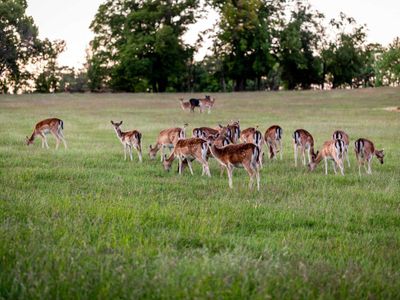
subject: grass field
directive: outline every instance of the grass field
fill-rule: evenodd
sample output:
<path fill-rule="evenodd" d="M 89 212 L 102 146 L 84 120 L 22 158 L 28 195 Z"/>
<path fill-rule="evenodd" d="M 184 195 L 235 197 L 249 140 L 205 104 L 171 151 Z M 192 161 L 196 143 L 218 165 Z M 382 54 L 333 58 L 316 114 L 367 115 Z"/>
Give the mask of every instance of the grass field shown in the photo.
<path fill-rule="evenodd" d="M 210 114 L 191 114 L 180 109 L 177 94 L 79 94 L 0 96 L 0 299 L 44 299 L 145 298 L 180 299 L 184 298 L 285 299 L 341 298 L 360 299 L 400 299 L 400 113 L 388 111 L 383 108 L 400 106 L 400 89 L 384 88 L 360 90 L 218 94 L 215 110 Z M 239 118 L 243 129 L 258 124 L 263 131 L 272 124 L 280 124 L 284 130 L 284 159 L 267 163 L 261 172 L 261 192 L 249 191 L 247 174 L 243 169 L 234 171 L 234 189 L 229 191 L 227 176 L 220 177 L 217 162 L 211 161 L 212 178 L 201 177 L 201 165 L 194 163 L 195 177 L 187 171 L 180 177 L 174 172 L 165 173 L 159 160 L 149 161 L 148 145 L 153 143 L 160 130 L 188 122 L 190 131 L 196 125 L 212 126 Z M 305 128 L 314 135 L 317 150 L 335 129 L 343 129 L 349 133 L 351 140 L 350 150 L 351 168 L 345 168 L 345 176 L 324 175 L 322 163 L 312 174 L 303 167 L 294 168 L 291 134 L 296 128 Z M 39 139 L 31 148 L 23 144 L 25 136 L 31 134 L 35 122 L 48 117 L 58 117 L 64 120 L 66 138 L 70 149 L 54 151 L 54 138 L 49 136 L 50 150 L 41 149 Z M 386 148 L 385 164 L 381 165 L 374 158 L 372 175 L 359 177 L 352 144 L 359 137 L 371 138 L 379 149 Z M 110 124 L 111 119 L 124 121 L 123 129 L 138 129 L 143 133 L 144 162 L 139 164 L 135 155 L 133 162 L 123 160 L 123 149 Z"/>

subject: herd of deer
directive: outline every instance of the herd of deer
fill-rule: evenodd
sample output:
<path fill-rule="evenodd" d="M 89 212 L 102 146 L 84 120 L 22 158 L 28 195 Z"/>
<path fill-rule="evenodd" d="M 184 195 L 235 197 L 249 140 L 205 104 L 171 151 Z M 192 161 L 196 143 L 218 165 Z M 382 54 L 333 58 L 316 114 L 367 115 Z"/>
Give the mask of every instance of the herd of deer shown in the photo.
<path fill-rule="evenodd" d="M 284 130 L 278 125 L 271 126 L 265 131 L 264 135 L 258 130 L 258 126 L 241 130 L 239 121 L 232 121 L 225 126 L 219 124 L 216 128 L 205 127 L 193 128 L 192 137 L 186 138 L 187 123 L 182 127 L 169 128 L 161 131 L 154 146 L 149 145 L 149 153 L 150 159 L 155 159 L 158 152 L 161 148 L 161 160 L 166 171 L 170 169 L 174 160 L 178 159 L 179 163 L 178 172 L 182 174 L 184 166 L 188 166 L 193 176 L 192 161 L 196 159 L 202 166 L 202 175 L 211 176 L 208 159 L 214 157 L 221 167 L 222 173 L 226 168 L 229 181 L 229 187 L 233 188 L 232 179 L 233 168 L 242 167 L 247 171 L 250 178 L 250 187 L 251 189 L 255 178 L 258 191 L 260 187 L 260 176 L 259 172 L 263 165 L 264 148 L 266 148 L 270 159 L 277 158 L 278 153 L 282 160 L 283 150 L 282 139 Z M 324 159 L 326 175 L 328 171 L 328 160 L 333 160 L 333 168 L 336 175 L 336 167 L 339 167 L 341 174 L 344 175 L 344 158 L 350 167 L 348 154 L 349 142 L 349 136 L 343 131 L 338 130 L 333 133 L 332 139 L 324 143 L 321 151 L 314 152 L 314 140 L 311 134 L 303 129 L 296 129 L 293 134 L 294 156 L 295 165 L 297 168 L 298 150 L 301 154 L 303 165 L 306 166 L 306 155 L 308 159 L 308 167 L 312 172 L 320 162 Z M 43 147 L 49 148 L 45 134 L 52 133 L 56 140 L 56 150 L 61 141 L 67 146 L 63 133 L 64 124 L 62 120 L 55 118 L 50 118 L 37 123 L 31 136 L 26 138 L 27 145 L 31 145 L 36 137 L 41 137 Z M 355 141 L 355 152 L 359 168 L 359 173 L 361 177 L 361 165 L 364 165 L 367 174 L 371 174 L 371 161 L 374 155 L 383 165 L 384 150 L 376 150 L 372 141 L 361 137 Z M 132 161 L 132 147 L 136 150 L 140 162 L 142 162 L 142 134 L 136 130 L 124 132 L 120 129 L 123 121 L 117 122 L 110 121 L 118 138 L 124 147 L 125 161 L 128 153 Z M 165 148 L 169 148 L 170 152 L 169 158 L 165 153 Z"/>

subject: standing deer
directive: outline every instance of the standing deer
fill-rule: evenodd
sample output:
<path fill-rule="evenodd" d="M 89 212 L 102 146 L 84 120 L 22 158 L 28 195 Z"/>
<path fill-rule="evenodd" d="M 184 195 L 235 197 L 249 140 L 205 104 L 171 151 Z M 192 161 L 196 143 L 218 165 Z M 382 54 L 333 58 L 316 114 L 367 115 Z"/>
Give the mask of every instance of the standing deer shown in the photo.
<path fill-rule="evenodd" d="M 342 175 L 344 175 L 344 171 L 343 162 L 345 151 L 345 141 L 338 139 L 334 140 L 326 141 L 323 145 L 322 150 L 318 154 L 315 160 L 314 160 L 308 164 L 310 171 L 314 170 L 317 164 L 323 159 L 325 163 L 325 174 L 328 175 L 328 160 L 333 160 L 332 163 L 335 175 L 336 173 L 337 175 L 336 166 L 338 166 Z"/>
<path fill-rule="evenodd" d="M 208 95 L 206 95 L 205 98 L 201 99 L 199 99 L 200 112 L 202 112 L 206 109 L 208 109 L 208 113 L 210 113 L 212 108 L 213 108 L 215 102 L 215 98 L 213 98 Z"/>
<path fill-rule="evenodd" d="M 28 145 L 33 144 L 34 139 L 38 136 L 40 136 L 42 143 L 42 148 L 46 147 L 48 150 L 49 148 L 47 141 L 46 135 L 50 133 L 55 137 L 56 141 L 56 149 L 58 149 L 61 140 L 63 143 L 66 150 L 67 148 L 67 144 L 63 134 L 64 125 L 63 121 L 57 118 L 50 118 L 41 121 L 36 124 L 31 137 L 26 136 L 26 144 Z"/>
<path fill-rule="evenodd" d="M 193 113 L 192 107 L 190 102 L 184 102 L 184 99 L 182 98 L 178 99 L 180 100 L 180 105 L 183 111 L 184 109 L 184 111 L 187 110 L 192 111 Z"/>
<path fill-rule="evenodd" d="M 295 164 L 296 168 L 297 166 L 298 149 L 300 148 L 303 158 L 303 165 L 306 165 L 306 159 L 305 152 L 307 151 L 309 163 L 315 160 L 318 154 L 318 150 L 316 154 L 314 151 L 314 140 L 311 134 L 307 131 L 303 129 L 297 129 L 293 134 L 294 154 Z"/>
<path fill-rule="evenodd" d="M 210 142 L 209 144 L 211 153 L 214 157 L 222 166 L 226 168 L 228 175 L 229 183 L 229 187 L 233 189 L 232 176 L 234 167 L 244 167 L 249 174 L 250 180 L 249 187 L 252 188 L 254 177 L 256 177 L 257 185 L 257 190 L 259 190 L 260 186 L 259 166 L 258 166 L 260 151 L 257 145 L 251 143 L 227 145 L 227 146 L 221 148 L 216 146 Z"/>
<path fill-rule="evenodd" d="M 347 133 L 341 130 L 336 130 L 333 134 L 332 136 L 334 140 L 338 139 L 343 141 L 345 144 L 345 155 L 348 165 L 348 167 L 350 167 L 349 156 L 348 152 L 349 142 L 349 137 Z"/>
<path fill-rule="evenodd" d="M 161 131 L 158 136 L 156 143 L 154 147 L 151 144 L 149 147 L 149 153 L 150 159 L 155 159 L 157 153 L 161 148 L 161 161 L 164 161 L 163 160 L 165 149 L 167 146 L 172 152 L 172 149 L 179 139 L 184 139 L 185 137 L 185 131 L 188 124 L 184 124 L 183 128 L 178 127 L 166 129 Z"/>
<path fill-rule="evenodd" d="M 202 165 L 202 175 L 206 174 L 207 176 L 211 177 L 211 176 L 207 159 L 208 144 L 206 140 L 199 138 L 189 138 L 187 139 L 182 139 L 178 140 L 171 155 L 167 158 L 164 154 L 163 164 L 165 170 L 169 171 L 171 167 L 172 163 L 175 158 L 178 158 L 179 162 L 179 174 L 182 174 L 183 170 L 183 164 L 184 160 L 188 165 L 191 173 L 193 176 L 193 171 L 191 161 L 195 159 Z"/>
<path fill-rule="evenodd" d="M 280 158 L 282 161 L 283 152 L 283 148 L 282 141 L 283 131 L 281 127 L 277 125 L 273 125 L 267 129 L 264 135 L 264 137 L 266 144 L 269 149 L 269 154 L 270 158 L 276 158 L 278 151 L 280 154 Z"/>
<path fill-rule="evenodd" d="M 262 169 L 263 165 L 263 149 L 264 141 L 263 137 L 261 133 L 258 129 L 258 126 L 254 127 L 247 128 L 242 131 L 240 136 L 240 140 L 244 143 L 252 143 L 258 146 L 260 150 L 259 160 L 259 164 Z"/>
<path fill-rule="evenodd" d="M 142 162 L 142 154 L 141 139 L 142 135 L 139 131 L 135 130 L 124 132 L 122 131 L 120 127 L 123 122 L 122 120 L 118 123 L 111 120 L 112 121 L 110 121 L 113 127 L 118 138 L 122 144 L 124 148 L 124 158 L 126 161 L 127 157 L 127 152 L 129 152 L 130 159 L 132 162 L 133 158 L 132 153 L 132 147 L 133 149 L 134 147 L 137 152 L 138 156 L 140 162 Z"/>
<path fill-rule="evenodd" d="M 359 169 L 359 174 L 361 177 L 361 165 L 364 165 L 365 170 L 367 174 L 372 174 L 371 166 L 371 162 L 374 155 L 375 155 L 382 165 L 384 162 L 384 149 L 380 150 L 375 149 L 373 142 L 369 140 L 364 138 L 361 138 L 355 141 L 355 152 L 358 163 Z M 368 168 L 367 168 L 365 164 L 366 164 L 367 162 Z"/>

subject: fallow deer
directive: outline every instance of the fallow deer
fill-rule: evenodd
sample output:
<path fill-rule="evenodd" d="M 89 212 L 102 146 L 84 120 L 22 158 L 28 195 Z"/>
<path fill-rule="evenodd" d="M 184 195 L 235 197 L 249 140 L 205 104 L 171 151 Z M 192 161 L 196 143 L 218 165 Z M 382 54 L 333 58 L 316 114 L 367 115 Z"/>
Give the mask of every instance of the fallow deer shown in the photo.
<path fill-rule="evenodd" d="M 250 180 L 249 186 L 251 189 L 255 176 L 257 183 L 257 191 L 260 187 L 260 183 L 259 168 L 258 164 L 260 152 L 259 148 L 254 144 L 250 143 L 240 144 L 232 144 L 221 148 L 216 146 L 209 142 L 210 150 L 215 159 L 219 162 L 219 164 L 226 168 L 227 170 L 229 182 L 229 187 L 233 189 L 232 179 L 232 175 L 234 167 L 244 167 L 249 174 Z"/>
<path fill-rule="evenodd" d="M 118 138 L 122 144 L 124 148 L 124 159 L 126 160 L 127 156 L 127 152 L 129 152 L 130 159 L 132 162 L 133 158 L 132 153 L 132 147 L 133 149 L 134 147 L 137 152 L 138 156 L 140 162 L 142 162 L 142 152 L 141 141 L 142 135 L 139 131 L 135 130 L 124 132 L 122 131 L 120 127 L 123 122 L 124 121 L 116 122 L 115 122 L 111 120 L 111 123 L 113 127 Z"/>
<path fill-rule="evenodd" d="M 361 138 L 355 141 L 355 152 L 358 163 L 359 169 L 359 174 L 361 177 L 361 165 L 364 165 L 365 170 L 367 174 L 372 174 L 371 166 L 371 162 L 374 155 L 375 155 L 382 165 L 384 162 L 384 149 L 380 150 L 375 149 L 373 142 L 369 140 L 364 138 Z M 367 168 L 365 164 L 366 164 L 367 162 L 368 168 Z"/>
<path fill-rule="evenodd" d="M 26 136 L 26 144 L 28 145 L 33 144 L 34 139 L 39 135 L 42 140 L 42 148 L 46 147 L 48 149 L 49 147 L 47 141 L 46 135 L 50 133 L 55 137 L 56 141 L 56 149 L 58 149 L 61 140 L 63 143 L 66 150 L 67 148 L 67 144 L 63 134 L 64 125 L 63 121 L 57 118 L 50 118 L 41 121 L 36 124 L 31 137 Z"/>
<path fill-rule="evenodd" d="M 306 157 L 305 152 L 307 151 L 309 163 L 316 159 L 318 152 L 318 150 L 316 154 L 314 151 L 314 140 L 311 134 L 307 131 L 303 129 L 297 129 L 293 134 L 294 154 L 295 164 L 296 168 L 297 166 L 298 149 L 300 148 L 303 158 L 303 165 L 306 165 Z"/>
<path fill-rule="evenodd" d="M 215 102 L 215 98 L 213 98 L 208 95 L 206 95 L 205 98 L 201 99 L 199 99 L 200 112 L 202 112 L 206 109 L 208 109 L 208 113 L 210 113 L 213 106 Z"/>
<path fill-rule="evenodd" d="M 190 102 L 184 102 L 184 99 L 182 98 L 178 99 L 180 100 L 180 105 L 183 111 L 184 109 L 184 111 L 187 110 L 193 111 Z"/>
<path fill-rule="evenodd" d="M 208 127 L 197 127 L 199 128 L 194 128 L 192 131 L 192 137 L 202 138 L 205 139 L 209 136 L 214 136 L 220 133 L 220 129 L 216 129 Z"/>
<path fill-rule="evenodd" d="M 171 155 L 167 158 L 164 154 L 163 164 L 165 170 L 169 171 L 173 162 L 176 157 L 179 161 L 179 174 L 182 174 L 183 170 L 183 164 L 184 160 L 188 165 L 191 173 L 193 176 L 193 171 L 191 163 L 192 160 L 197 160 L 202 166 L 202 175 L 206 174 L 207 176 L 211 177 L 211 176 L 207 159 L 208 143 L 206 140 L 199 138 L 190 138 L 186 139 L 182 139 L 178 140 Z"/>
<path fill-rule="evenodd" d="M 241 132 L 240 139 L 243 143 L 252 143 L 258 146 L 260 150 L 259 163 L 259 164 L 262 169 L 263 163 L 262 165 L 263 155 L 263 149 L 264 141 L 263 137 L 261 133 L 258 129 L 258 126 L 254 127 L 250 127 L 245 129 Z"/>
<path fill-rule="evenodd" d="M 343 140 L 345 144 L 345 155 L 348 165 L 348 167 L 350 167 L 349 156 L 348 152 L 349 142 L 349 137 L 347 133 L 341 130 L 337 130 L 333 133 L 332 137 L 334 140 L 337 139 Z"/>
<path fill-rule="evenodd" d="M 163 159 L 166 146 L 167 147 L 171 150 L 177 142 L 180 139 L 184 139 L 186 135 L 185 136 L 185 131 L 188 124 L 185 124 L 183 128 L 178 127 L 166 129 L 161 131 L 158 136 L 155 146 L 149 145 L 149 153 L 150 159 L 155 159 L 157 153 L 161 148 L 161 161 L 163 161 Z"/>
<path fill-rule="evenodd" d="M 337 175 L 336 166 L 338 166 L 342 175 L 344 175 L 344 169 L 343 162 L 345 150 L 345 141 L 338 139 L 334 140 L 326 141 L 323 145 L 322 150 L 318 154 L 315 160 L 314 160 L 308 164 L 310 171 L 313 171 L 322 159 L 324 159 L 325 165 L 325 174 L 328 175 L 328 160 L 333 160 L 332 163 L 335 174 Z"/>
<path fill-rule="evenodd" d="M 237 121 L 232 121 L 226 126 L 221 126 L 223 125 L 219 124 L 220 133 L 222 133 L 224 134 L 231 139 L 232 143 L 237 143 L 239 140 L 241 135 L 240 124 L 239 120 Z"/>
<path fill-rule="evenodd" d="M 266 130 L 264 135 L 264 139 L 268 148 L 269 148 L 269 154 L 270 158 L 276 158 L 278 151 L 280 154 L 280 158 L 282 161 L 283 152 L 283 148 L 282 141 L 283 131 L 281 127 L 277 125 L 273 125 Z"/>

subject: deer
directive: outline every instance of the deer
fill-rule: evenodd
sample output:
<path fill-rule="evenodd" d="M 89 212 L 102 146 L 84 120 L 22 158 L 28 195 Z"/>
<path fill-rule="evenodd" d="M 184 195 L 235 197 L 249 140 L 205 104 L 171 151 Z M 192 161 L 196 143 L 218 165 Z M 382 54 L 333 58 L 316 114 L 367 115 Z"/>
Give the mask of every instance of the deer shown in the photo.
<path fill-rule="evenodd" d="M 269 155 L 270 159 L 274 158 L 276 159 L 278 151 L 280 154 L 280 158 L 282 161 L 283 152 L 283 148 L 282 141 L 283 131 L 281 127 L 277 125 L 273 125 L 266 130 L 264 135 L 264 139 L 266 144 L 269 149 Z"/>
<path fill-rule="evenodd" d="M 360 138 L 355 141 L 355 152 L 358 163 L 359 169 L 359 176 L 361 176 L 361 165 L 364 165 L 365 170 L 367 174 L 372 174 L 371 166 L 371 162 L 373 157 L 375 155 L 380 162 L 382 165 L 384 162 L 384 149 L 380 150 L 375 149 L 374 143 L 371 141 L 367 139 L 363 138 Z M 365 163 L 367 163 L 368 167 L 366 167 Z"/>
<path fill-rule="evenodd" d="M 309 163 L 315 160 L 318 154 L 318 150 L 316 154 L 314 151 L 314 140 L 311 134 L 307 131 L 303 129 L 297 129 L 293 134 L 294 153 L 295 165 L 297 168 L 297 160 L 298 154 L 297 152 L 299 148 L 300 148 L 303 158 L 303 164 L 305 167 L 306 163 L 306 159 L 305 152 L 307 151 Z"/>
<path fill-rule="evenodd" d="M 322 159 L 324 159 L 325 165 L 325 175 L 329 174 L 328 173 L 328 160 L 333 160 L 332 163 L 335 175 L 337 173 L 336 166 L 338 166 L 342 175 L 344 176 L 344 169 L 343 162 L 345 151 L 345 141 L 338 139 L 334 140 L 326 141 L 323 145 L 316 158 L 311 162 L 308 165 L 310 171 L 313 171 Z"/>
<path fill-rule="evenodd" d="M 206 95 L 205 98 L 201 99 L 199 99 L 199 102 L 200 112 L 202 112 L 206 109 L 208 109 L 208 114 L 210 114 L 212 109 L 215 102 L 215 98 L 213 98 L 208 95 Z"/>
<path fill-rule="evenodd" d="M 184 109 L 184 111 L 187 110 L 194 112 L 193 111 L 192 106 L 190 102 L 184 102 L 184 100 L 185 99 L 181 98 L 178 100 L 180 101 L 180 105 L 183 111 Z"/>
<path fill-rule="evenodd" d="M 221 129 L 216 129 L 208 127 L 197 127 L 199 128 L 194 128 L 192 131 L 192 137 L 202 138 L 205 139 L 209 136 L 214 136 L 220 133 Z"/>
<path fill-rule="evenodd" d="M 158 136 L 155 146 L 149 145 L 149 155 L 150 159 L 155 159 L 157 153 L 161 148 L 161 161 L 163 161 L 164 153 L 166 147 L 168 147 L 171 152 L 173 150 L 172 149 L 179 139 L 184 139 L 186 135 L 185 136 L 185 131 L 188 124 L 184 124 L 183 128 L 178 127 L 166 129 L 161 131 Z"/>
<path fill-rule="evenodd" d="M 263 165 L 263 161 L 262 163 L 263 157 L 263 151 L 264 139 L 261 133 L 258 129 L 258 125 L 255 127 L 250 127 L 243 130 L 240 135 L 240 140 L 244 143 L 252 143 L 258 146 L 260 150 L 259 163 L 259 164 L 262 169 Z"/>
<path fill-rule="evenodd" d="M 189 167 L 191 173 L 193 176 L 193 171 L 191 163 L 192 160 L 197 160 L 202 166 L 202 176 L 205 174 L 211 178 L 211 175 L 208 163 L 207 155 L 208 149 L 208 143 L 206 140 L 199 138 L 189 138 L 187 139 L 182 139 L 178 140 L 175 146 L 173 151 L 168 158 L 164 154 L 163 161 L 163 165 L 165 170 L 169 171 L 174 160 L 177 157 L 179 161 L 179 174 L 181 175 L 183 171 L 183 163 L 186 162 Z"/>
<path fill-rule="evenodd" d="M 248 174 L 250 178 L 249 187 L 251 190 L 255 176 L 257 183 L 257 190 L 261 189 L 260 188 L 260 184 L 259 165 L 258 165 L 260 153 L 260 149 L 256 145 L 252 143 L 238 144 L 231 144 L 224 147 L 218 147 L 210 142 L 209 143 L 210 151 L 213 156 L 219 163 L 221 165 L 226 168 L 228 174 L 229 186 L 232 190 L 233 186 L 232 179 L 233 169 L 236 167 L 244 167 Z"/>
<path fill-rule="evenodd" d="M 350 167 L 349 155 L 348 153 L 349 141 L 349 137 L 347 133 L 341 130 L 337 130 L 333 133 L 332 137 L 334 140 L 337 139 L 343 140 L 345 144 L 345 157 L 347 161 L 348 167 Z"/>
<path fill-rule="evenodd" d="M 58 149 L 61 140 L 63 143 L 66 150 L 67 148 L 67 144 L 63 134 L 64 123 L 61 119 L 55 118 L 48 118 L 50 119 L 45 119 L 37 123 L 34 128 L 33 132 L 30 137 L 26 136 L 26 143 L 29 147 L 29 145 L 33 144 L 35 138 L 38 136 L 42 139 L 42 148 L 46 147 L 48 150 L 49 148 L 47 141 L 46 135 L 50 133 L 55 137 L 56 141 L 56 149 Z"/>
<path fill-rule="evenodd" d="M 231 123 L 230 123 L 226 126 L 221 126 L 223 125 L 219 124 L 219 131 L 224 134 L 231 139 L 232 143 L 236 143 L 239 141 L 241 134 L 240 128 L 240 124 L 239 120 L 237 121 L 232 121 L 231 119 Z"/>
<path fill-rule="evenodd" d="M 137 151 L 138 157 L 140 162 L 142 162 L 142 152 L 141 141 L 142 135 L 139 131 L 135 130 L 124 132 L 121 130 L 120 126 L 122 125 L 123 121 L 117 122 L 115 122 L 111 120 L 112 121 L 110 121 L 114 129 L 118 139 L 119 139 L 124 148 L 124 160 L 128 159 L 127 158 L 127 152 L 129 152 L 130 159 L 132 162 L 133 158 L 132 153 L 132 148 L 133 148 Z"/>

